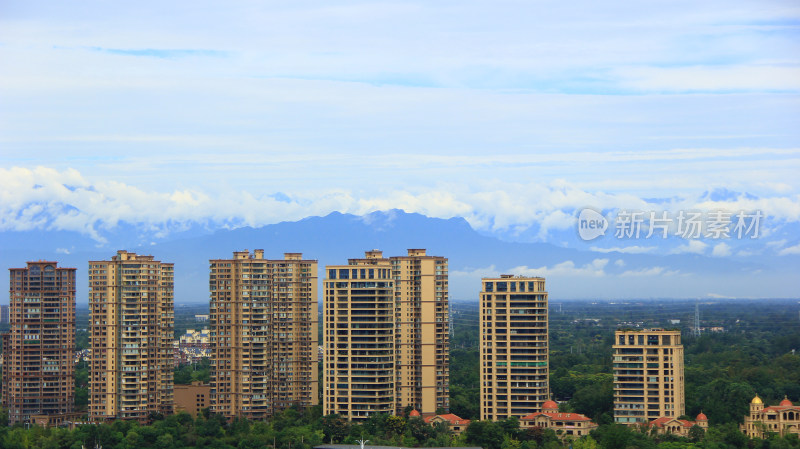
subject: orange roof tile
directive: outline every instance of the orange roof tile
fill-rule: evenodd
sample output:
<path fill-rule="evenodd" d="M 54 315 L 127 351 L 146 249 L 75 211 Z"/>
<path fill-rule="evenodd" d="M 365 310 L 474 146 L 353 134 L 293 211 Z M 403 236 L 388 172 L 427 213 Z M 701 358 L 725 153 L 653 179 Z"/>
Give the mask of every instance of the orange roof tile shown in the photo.
<path fill-rule="evenodd" d="M 462 418 L 454 414 L 444 414 L 442 415 L 438 415 L 425 417 L 424 420 L 426 423 L 430 423 L 434 418 L 438 417 L 447 421 L 452 425 L 468 425 L 471 421 Z"/>
<path fill-rule="evenodd" d="M 691 427 L 696 423 L 689 421 L 685 420 L 681 420 L 675 419 L 671 417 L 659 417 L 649 423 L 650 427 L 654 425 L 660 428 L 664 426 L 667 422 L 676 421 L 680 423 L 684 427 Z"/>
<path fill-rule="evenodd" d="M 796 406 L 792 405 L 788 406 L 782 406 L 778 405 L 780 406 L 770 406 L 763 408 L 763 412 L 771 411 L 776 412 L 789 410 L 800 411 L 800 406 Z"/>
<path fill-rule="evenodd" d="M 546 412 L 535 412 L 524 417 L 520 420 L 534 420 L 537 416 L 542 415 L 546 416 L 555 421 L 591 421 L 591 419 L 582 414 L 574 413 Z"/>

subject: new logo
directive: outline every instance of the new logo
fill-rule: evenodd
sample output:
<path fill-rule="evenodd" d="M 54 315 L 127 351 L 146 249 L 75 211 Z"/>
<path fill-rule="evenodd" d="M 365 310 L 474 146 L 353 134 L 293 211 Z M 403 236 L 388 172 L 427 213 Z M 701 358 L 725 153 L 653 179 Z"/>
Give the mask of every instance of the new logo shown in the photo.
<path fill-rule="evenodd" d="M 592 209 L 587 208 L 580 211 L 578 218 L 578 233 L 581 239 L 587 241 L 592 240 L 604 234 L 608 228 L 608 221 L 602 214 Z"/>

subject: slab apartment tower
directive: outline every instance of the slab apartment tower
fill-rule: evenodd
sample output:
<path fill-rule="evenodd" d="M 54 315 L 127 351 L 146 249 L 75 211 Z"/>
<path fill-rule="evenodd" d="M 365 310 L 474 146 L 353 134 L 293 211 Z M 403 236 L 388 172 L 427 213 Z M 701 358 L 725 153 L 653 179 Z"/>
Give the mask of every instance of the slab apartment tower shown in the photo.
<path fill-rule="evenodd" d="M 434 415 L 438 409 L 449 409 L 449 356 L 448 261 L 445 257 L 427 256 L 425 249 L 410 249 L 406 256 L 384 258 L 380 250 L 367 251 L 364 258 L 349 260 L 347 265 L 327 266 L 324 284 L 324 383 L 327 387 L 324 403 L 324 414 L 336 413 L 349 420 L 363 420 L 376 413 L 400 414 L 409 407 L 418 411 L 424 416 Z"/>
<path fill-rule="evenodd" d="M 317 301 L 318 261 L 304 260 L 301 253 L 285 253 L 283 260 L 264 259 L 264 250 L 255 250 L 252 255 L 247 251 L 234 252 L 232 259 L 210 260 L 210 313 L 212 360 L 211 385 L 211 411 L 230 417 L 240 416 L 252 419 L 261 419 L 292 406 L 308 407 L 318 404 L 318 318 Z"/>
<path fill-rule="evenodd" d="M 502 274 L 499 278 L 483 278 L 480 296 L 480 346 L 481 362 L 480 419 L 497 421 L 513 416 L 521 418 L 531 413 L 540 411 L 549 397 L 548 295 L 545 289 L 545 279 L 540 277 L 521 277 Z"/>
<path fill-rule="evenodd" d="M 685 414 L 683 347 L 681 343 L 681 335 L 680 330 L 648 329 L 640 330 L 619 330 L 615 332 L 615 343 L 613 347 L 614 397 L 614 415 L 616 423 L 625 424 L 647 423 L 660 417 L 669 417 L 676 418 Z"/>
<path fill-rule="evenodd" d="M 31 422 L 31 417 L 37 415 L 56 416 L 74 412 L 75 291 L 75 268 L 58 268 L 57 262 L 47 261 L 27 262 L 27 268 L 10 268 L 10 332 L 3 334 L 2 404 L 8 411 L 10 424 L 21 422 Z"/>
<path fill-rule="evenodd" d="M 89 393 L 89 420 L 96 422 L 117 419 L 148 420 L 152 413 L 168 414 L 173 412 L 173 374 L 174 268 L 172 263 L 162 263 L 151 256 L 139 255 L 125 251 L 120 251 L 109 261 L 89 261 L 90 346 L 91 350 Z"/>

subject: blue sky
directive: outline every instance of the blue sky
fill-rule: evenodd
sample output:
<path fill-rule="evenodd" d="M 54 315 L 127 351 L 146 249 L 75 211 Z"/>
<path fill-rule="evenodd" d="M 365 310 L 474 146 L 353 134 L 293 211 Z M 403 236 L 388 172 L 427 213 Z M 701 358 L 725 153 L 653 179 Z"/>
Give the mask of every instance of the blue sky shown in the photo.
<path fill-rule="evenodd" d="M 800 183 L 800 4 L 788 1 L 746 1 L 562 2 L 550 1 L 368 2 L 346 1 L 250 2 L 64 2 L 11 0 L 0 4 L 0 230 L 69 229 L 92 235 L 121 221 L 158 229 L 166 223 L 210 223 L 214 226 L 261 225 L 337 211 L 359 214 L 393 208 L 444 218 L 463 215 L 479 231 L 505 238 L 591 248 L 573 240 L 575 211 L 587 205 L 602 210 L 764 210 L 767 232 L 758 248 L 722 248 L 716 256 L 745 257 L 749 254 L 800 255 Z M 605 242 L 605 248 L 648 248 L 648 242 Z M 690 243 L 673 240 L 652 250 L 667 254 Z M 717 243 L 695 244 L 690 252 L 711 256 Z"/>

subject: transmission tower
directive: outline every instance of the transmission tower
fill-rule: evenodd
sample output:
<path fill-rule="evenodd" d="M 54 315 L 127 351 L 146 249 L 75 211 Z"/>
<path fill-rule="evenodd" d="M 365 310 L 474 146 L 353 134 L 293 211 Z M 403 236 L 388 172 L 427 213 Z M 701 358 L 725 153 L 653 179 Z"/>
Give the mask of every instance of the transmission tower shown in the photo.
<path fill-rule="evenodd" d="M 694 321 L 694 336 L 699 338 L 700 334 L 700 321 L 699 306 L 699 302 L 696 302 L 695 306 Z"/>

